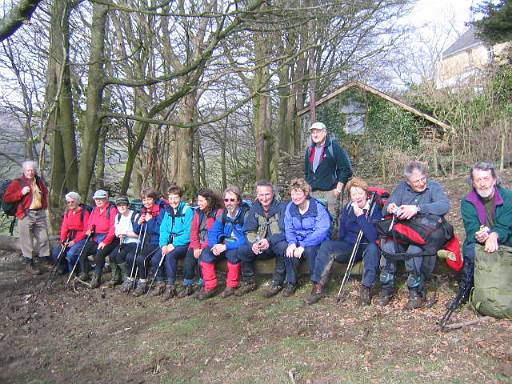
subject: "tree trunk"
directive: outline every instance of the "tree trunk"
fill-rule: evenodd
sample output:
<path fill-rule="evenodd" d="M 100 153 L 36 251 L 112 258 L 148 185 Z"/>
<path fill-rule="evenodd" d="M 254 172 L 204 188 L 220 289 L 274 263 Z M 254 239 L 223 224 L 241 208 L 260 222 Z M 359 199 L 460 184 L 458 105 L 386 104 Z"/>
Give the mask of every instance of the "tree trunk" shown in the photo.
<path fill-rule="evenodd" d="M 178 127 L 176 134 L 176 163 L 177 169 L 176 178 L 176 182 L 183 190 L 185 196 L 194 196 L 196 192 L 196 186 L 194 185 L 192 156 L 193 150 L 194 128 L 190 127 Z M 196 92 L 193 92 L 186 95 L 181 101 L 181 105 L 180 122 L 184 124 L 190 124 L 194 121 L 196 104 Z"/>
<path fill-rule="evenodd" d="M 91 41 L 88 76 L 88 81 L 86 103 L 85 121 L 82 143 L 82 149 L 80 157 L 79 178 L 78 182 L 80 194 L 85 197 L 89 194 L 90 183 L 93 175 L 99 141 L 99 137 L 101 126 L 101 118 L 104 84 L 104 52 L 106 25 L 108 6 L 95 2 L 94 1 L 91 31 Z"/>
<path fill-rule="evenodd" d="M 70 5 L 68 1 L 54 1 L 52 8 L 50 26 L 50 41 L 46 96 L 49 111 L 47 129 L 51 136 L 51 184 L 49 200 L 50 226 L 50 233 L 57 233 L 61 222 L 62 204 L 62 197 L 66 192 L 77 189 L 78 173 L 75 133 L 69 63 L 69 27 Z"/>

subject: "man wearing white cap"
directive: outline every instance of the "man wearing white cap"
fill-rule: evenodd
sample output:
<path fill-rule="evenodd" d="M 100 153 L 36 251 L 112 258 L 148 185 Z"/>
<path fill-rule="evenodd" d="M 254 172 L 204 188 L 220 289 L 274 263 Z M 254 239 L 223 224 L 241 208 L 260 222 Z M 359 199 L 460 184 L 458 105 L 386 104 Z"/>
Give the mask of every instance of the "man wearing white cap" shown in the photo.
<path fill-rule="evenodd" d="M 305 179 L 312 188 L 312 196 L 326 201 L 328 205 L 328 209 L 335 223 L 337 223 L 339 208 L 339 195 L 341 194 L 346 183 L 352 175 L 351 162 L 346 152 L 341 148 L 337 142 L 329 137 L 325 124 L 321 122 L 314 122 L 309 129 L 312 143 L 307 149 L 305 156 Z"/>

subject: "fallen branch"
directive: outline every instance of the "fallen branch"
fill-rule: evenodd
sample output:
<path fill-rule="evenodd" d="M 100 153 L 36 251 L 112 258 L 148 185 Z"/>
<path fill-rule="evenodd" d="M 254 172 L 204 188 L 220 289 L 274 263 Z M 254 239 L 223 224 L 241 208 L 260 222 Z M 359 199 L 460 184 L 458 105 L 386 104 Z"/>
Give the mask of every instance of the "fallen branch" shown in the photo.
<path fill-rule="evenodd" d="M 462 322 L 449 324 L 444 327 L 444 328 L 448 330 L 452 330 L 462 328 L 468 326 L 477 324 L 485 322 L 493 318 L 489 316 L 485 316 L 472 320 L 464 321 Z"/>

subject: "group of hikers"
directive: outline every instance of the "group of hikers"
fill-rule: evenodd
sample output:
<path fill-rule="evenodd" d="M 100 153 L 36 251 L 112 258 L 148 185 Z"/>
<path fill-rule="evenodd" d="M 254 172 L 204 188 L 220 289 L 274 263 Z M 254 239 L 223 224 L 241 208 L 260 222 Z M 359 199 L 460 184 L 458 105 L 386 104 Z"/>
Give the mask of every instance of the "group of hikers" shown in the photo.
<path fill-rule="evenodd" d="M 143 189 L 140 196 L 143 206 L 140 212 L 130 209 L 130 200 L 122 195 L 111 203 L 107 191 L 97 190 L 92 197 L 96 206 L 89 212 L 76 191 L 65 194 L 67 208 L 63 217 L 60 236 L 61 245 L 55 248 L 50 259 L 65 261 L 59 267 L 63 273 L 76 273 L 81 281 L 90 281 L 91 289 L 101 286 L 107 259 L 112 272 L 107 287 L 120 286 L 120 291 L 136 295 L 162 296 L 164 300 L 192 295 L 201 300 L 216 296 L 243 295 L 257 289 L 254 262 L 260 259 L 276 259 L 272 280 L 262 292 L 267 299 L 282 291 L 284 296 L 294 295 L 299 283 L 299 263 L 306 259 L 313 289 L 305 301 L 312 305 L 323 298 L 334 262 L 363 261 L 363 272 L 358 301 L 361 306 L 371 305 L 373 286 L 380 280 L 379 305 L 388 305 L 396 293 L 397 261 L 403 260 L 408 274 L 406 283 L 409 293 L 406 309 L 413 309 L 425 305 L 426 281 L 431 277 L 438 255 L 454 232 L 433 247 L 428 234 L 425 246 L 417 241 L 397 240 L 391 232 L 394 225 L 422 219 L 446 229 L 444 217 L 452 207 L 441 184 L 429 178 L 426 166 L 417 160 L 405 164 L 403 179 L 386 199 L 371 188 L 363 179 L 353 176 L 349 157 L 336 141 L 330 138 L 324 124 L 316 121 L 310 128 L 312 144 L 306 149 L 304 178 L 294 178 L 289 184 L 290 199 L 279 200 L 274 184 L 264 180 L 256 182 L 255 199 L 251 206 L 244 201 L 240 189 L 233 186 L 224 190 L 222 197 L 210 189 L 200 188 L 194 208 L 184 200 L 180 186 L 171 186 L 164 197 L 152 188 Z M 459 284 L 460 294 L 467 296 L 473 281 L 476 247 L 480 245 L 489 253 L 496 252 L 501 245 L 512 245 L 512 191 L 502 187 L 494 166 L 486 162 L 478 162 L 469 171 L 470 192 L 460 203 L 466 237 L 462 246 L 464 265 Z M 51 256 L 46 231 L 48 192 L 44 182 L 37 174 L 35 162 L 23 162 L 23 176 L 9 184 L 3 200 L 17 203 L 21 250 L 31 273 L 40 273 L 38 266 L 33 259 L 33 250 L 41 256 Z M 227 274 L 225 286 L 221 291 L 215 266 L 220 259 L 227 259 Z M 177 264 L 183 258 L 183 281 L 178 291 Z M 456 248 L 439 254 L 452 257 L 460 248 L 457 240 Z M 345 191 L 349 198 L 347 204 L 340 207 L 340 197 Z"/>

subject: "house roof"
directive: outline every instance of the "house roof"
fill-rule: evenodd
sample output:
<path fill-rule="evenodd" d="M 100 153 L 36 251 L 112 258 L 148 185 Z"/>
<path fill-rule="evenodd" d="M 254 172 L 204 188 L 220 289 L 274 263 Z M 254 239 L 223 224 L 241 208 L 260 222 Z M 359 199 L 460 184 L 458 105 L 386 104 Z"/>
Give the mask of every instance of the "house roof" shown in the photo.
<path fill-rule="evenodd" d="M 477 38 L 475 32 L 476 32 L 475 28 L 472 26 L 464 33 L 450 46 L 443 52 L 442 57 L 445 58 L 452 56 L 460 52 L 477 46 L 484 45 L 484 44 L 481 40 Z"/>
<path fill-rule="evenodd" d="M 366 84 L 356 81 L 352 81 L 334 91 L 326 96 L 319 99 L 314 105 L 317 107 L 330 100 L 349 89 L 355 86 L 360 88 L 370 93 L 377 95 L 398 106 L 433 123 L 445 130 L 450 130 L 451 126 L 441 121 L 406 104 L 393 97 L 388 95 L 381 91 Z M 309 106 L 298 112 L 298 116 L 301 116 L 310 111 L 311 106 Z"/>

